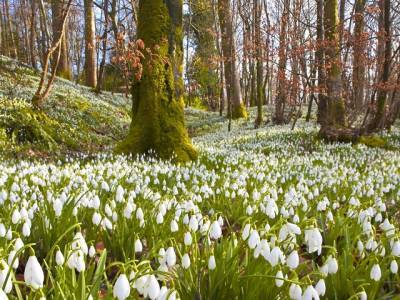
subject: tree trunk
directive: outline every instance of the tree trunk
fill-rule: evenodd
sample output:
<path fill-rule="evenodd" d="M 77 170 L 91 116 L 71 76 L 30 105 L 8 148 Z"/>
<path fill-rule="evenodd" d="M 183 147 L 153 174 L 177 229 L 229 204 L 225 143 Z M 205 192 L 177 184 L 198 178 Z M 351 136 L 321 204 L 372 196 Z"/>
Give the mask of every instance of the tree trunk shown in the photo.
<path fill-rule="evenodd" d="M 93 7 L 93 0 L 84 0 L 85 14 L 85 82 L 87 86 L 95 88 L 97 84 L 97 57 L 96 52 L 95 29 L 95 19 Z"/>
<path fill-rule="evenodd" d="M 221 31 L 222 39 L 222 43 L 221 47 L 224 60 L 224 66 L 226 87 L 228 100 L 231 104 L 231 109 L 228 108 L 228 115 L 235 119 L 245 117 L 247 117 L 247 113 L 243 103 L 238 72 L 236 65 L 236 54 L 232 20 L 230 0 L 218 0 L 218 12 Z"/>
<path fill-rule="evenodd" d="M 9 56 L 13 58 L 18 59 L 18 55 L 16 43 L 14 36 L 14 31 L 12 23 L 10 14 L 9 1 L 7 0 L 5 0 L 4 5 L 5 3 L 5 14 L 7 21 L 8 30 L 9 38 L 9 44 L 8 48 L 9 52 Z"/>
<path fill-rule="evenodd" d="M 145 57 L 143 61 L 143 72 L 140 80 L 135 80 L 132 86 L 132 121 L 128 137 L 117 148 L 117 152 L 136 154 L 153 153 L 163 159 L 172 158 L 177 161 L 187 161 L 196 158 L 196 151 L 191 144 L 185 127 L 184 114 L 182 69 L 183 59 L 183 33 L 182 19 L 183 9 L 181 0 L 139 0 L 137 38 L 143 40 L 146 48 L 151 49 L 152 54 L 145 52 Z"/>
<path fill-rule="evenodd" d="M 52 21 L 53 41 L 53 45 L 61 36 L 61 48 L 60 57 L 56 71 L 56 75 L 64 78 L 70 80 L 72 79 L 72 74 L 69 62 L 68 56 L 67 33 L 67 25 L 63 31 L 62 16 L 64 13 L 64 1 L 56 0 L 52 0 Z M 55 68 L 55 62 L 53 61 L 52 67 Z"/>
<path fill-rule="evenodd" d="M 256 65 L 257 73 L 257 116 L 255 122 L 255 127 L 258 128 L 261 126 L 263 120 L 262 107 L 264 97 L 263 82 L 263 56 L 262 58 L 263 53 L 261 45 L 262 45 L 261 40 L 261 14 L 262 10 L 261 5 L 261 0 L 254 0 L 255 32 L 256 57 L 257 61 Z"/>
<path fill-rule="evenodd" d="M 100 64 L 98 75 L 96 90 L 98 94 L 102 89 L 103 82 L 104 78 L 104 70 L 106 62 L 107 47 L 108 31 L 108 26 L 109 22 L 108 20 L 109 16 L 109 12 L 108 8 L 109 0 L 104 0 L 103 6 L 104 18 L 104 23 L 105 21 L 104 28 L 104 32 L 102 36 L 102 58 Z"/>
<path fill-rule="evenodd" d="M 281 19 L 281 26 L 279 36 L 279 55 L 278 74 L 277 78 L 278 82 L 278 87 L 277 96 L 275 100 L 275 109 L 274 122 L 277 124 L 282 124 L 285 122 L 285 118 L 284 114 L 287 95 L 286 73 L 287 55 L 286 51 L 287 45 L 287 30 L 290 4 L 290 0 L 284 0 L 284 6 L 283 13 Z"/>
<path fill-rule="evenodd" d="M 327 104 L 327 98 L 325 94 L 326 84 L 326 77 L 324 65 L 325 63 L 325 49 L 323 43 L 325 36 L 323 24 L 324 7 L 323 0 L 316 0 L 317 4 L 317 42 L 316 51 L 315 55 L 318 73 L 318 103 L 317 122 L 321 125 L 326 118 Z"/>
<path fill-rule="evenodd" d="M 37 5 L 36 0 L 31 0 L 31 9 L 30 28 L 30 35 L 29 39 L 30 47 L 31 55 L 30 53 L 32 67 L 36 70 L 37 68 L 37 61 L 36 59 L 37 57 L 35 49 L 36 33 L 36 21 Z"/>
<path fill-rule="evenodd" d="M 390 74 L 390 68 L 392 52 L 391 26 L 390 5 L 390 0 L 380 0 L 381 14 L 383 14 L 383 30 L 380 30 L 381 38 L 377 42 L 384 45 L 377 48 L 383 48 L 384 53 L 383 58 L 380 54 L 379 59 L 379 66 L 382 66 L 382 70 L 380 78 L 380 88 L 377 94 L 376 111 L 371 121 L 368 125 L 368 130 L 369 132 L 381 129 L 384 125 L 385 112 L 387 99 L 387 84 L 389 80 Z"/>
<path fill-rule="evenodd" d="M 355 17 L 354 32 L 353 55 L 353 73 L 352 77 L 353 91 L 353 107 L 358 113 L 362 109 L 364 98 L 365 76 L 365 63 L 366 59 L 365 54 L 366 42 L 367 42 L 364 36 L 364 11 L 366 0 L 356 0 L 355 5 Z"/>
<path fill-rule="evenodd" d="M 327 107 L 326 114 L 321 127 L 321 133 L 325 133 L 327 128 L 345 127 L 345 105 L 342 96 L 342 86 L 341 75 L 342 71 L 340 49 L 339 32 L 338 5 L 337 0 L 325 0 L 324 17 L 325 37 L 327 44 L 327 48 L 325 49 L 326 59 L 325 65 L 327 70 L 326 85 L 327 83 Z"/>

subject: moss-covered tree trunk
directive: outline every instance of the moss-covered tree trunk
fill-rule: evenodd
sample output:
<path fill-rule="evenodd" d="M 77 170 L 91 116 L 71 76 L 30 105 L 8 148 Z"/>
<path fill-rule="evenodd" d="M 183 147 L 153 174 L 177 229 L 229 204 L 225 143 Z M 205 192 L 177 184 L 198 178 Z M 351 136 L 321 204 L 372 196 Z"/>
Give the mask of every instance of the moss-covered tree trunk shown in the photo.
<path fill-rule="evenodd" d="M 230 0 L 218 0 L 218 15 L 221 29 L 222 43 L 221 47 L 224 60 L 224 66 L 225 80 L 228 100 L 231 104 L 228 108 L 228 115 L 231 115 L 233 119 L 247 117 L 247 113 L 243 102 L 238 71 L 236 64 L 236 54 L 232 18 Z"/>
<path fill-rule="evenodd" d="M 93 0 L 84 0 L 85 16 L 85 82 L 87 86 L 95 88 L 97 84 L 97 63 L 95 37 L 95 19 L 93 7 Z"/>
<path fill-rule="evenodd" d="M 183 40 L 182 11 L 182 0 L 139 0 L 137 38 L 143 40 L 146 48 L 151 49 L 151 54 L 145 52 L 145 58 L 143 62 L 143 71 L 141 79 L 133 82 L 132 89 L 132 121 L 128 136 L 117 148 L 117 152 L 140 154 L 154 152 L 159 158 L 168 159 L 176 155 L 175 161 L 188 161 L 196 158 L 196 151 L 191 144 L 185 127 L 184 116 L 182 68 L 183 62 Z"/>
<path fill-rule="evenodd" d="M 338 9 L 338 0 L 325 0 L 324 15 L 324 19 L 325 39 L 328 44 L 325 50 L 325 58 L 327 94 L 326 112 L 323 113 L 324 118 L 321 122 L 321 135 L 330 140 L 338 138 L 331 135 L 338 130 L 340 131 L 345 125 L 345 104 L 342 95 L 342 80 L 341 78 L 342 72 L 340 50 Z"/>

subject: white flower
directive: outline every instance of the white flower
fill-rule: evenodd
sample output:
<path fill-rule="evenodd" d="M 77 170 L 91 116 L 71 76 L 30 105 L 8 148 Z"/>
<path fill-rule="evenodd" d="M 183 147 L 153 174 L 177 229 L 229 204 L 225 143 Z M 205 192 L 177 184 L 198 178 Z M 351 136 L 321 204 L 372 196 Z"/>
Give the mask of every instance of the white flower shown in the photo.
<path fill-rule="evenodd" d="M 130 285 L 127 276 L 124 274 L 120 274 L 114 285 L 113 290 L 113 296 L 119 300 L 123 300 L 129 297 L 130 293 Z"/>
<path fill-rule="evenodd" d="M 25 267 L 24 275 L 24 279 L 27 285 L 28 286 L 35 290 L 39 289 L 43 287 L 44 278 L 44 274 L 42 268 L 37 259 L 36 256 L 32 255 L 29 258 Z"/>
<path fill-rule="evenodd" d="M 302 298 L 302 290 L 300 286 L 296 284 L 292 283 L 290 286 L 289 291 L 289 295 L 290 299 L 295 300 L 301 300 Z"/>
<path fill-rule="evenodd" d="M 184 236 L 184 243 L 186 246 L 190 246 L 192 243 L 192 236 L 190 232 L 186 232 Z"/>
<path fill-rule="evenodd" d="M 92 221 L 94 225 L 98 226 L 100 223 L 102 218 L 100 214 L 97 212 L 95 212 L 92 217 Z"/>
<path fill-rule="evenodd" d="M 338 270 L 338 263 L 336 259 L 331 256 L 329 256 L 326 262 L 328 269 L 328 274 L 336 274 Z"/>
<path fill-rule="evenodd" d="M 297 251 L 295 250 L 293 251 L 292 251 L 288 257 L 286 262 L 290 269 L 296 269 L 298 267 L 299 263 L 299 256 Z"/>
<path fill-rule="evenodd" d="M 88 254 L 88 247 L 84 238 L 81 232 L 80 231 L 76 233 L 73 239 L 72 245 L 71 246 L 72 250 L 82 250 L 82 251 L 85 255 Z"/>
<path fill-rule="evenodd" d="M 17 269 L 19 265 L 19 259 L 16 255 L 16 251 L 15 250 L 11 250 L 13 251 L 10 251 L 8 258 L 8 265 L 15 269 Z"/>
<path fill-rule="evenodd" d="M 29 237 L 31 233 L 31 229 L 29 224 L 26 222 L 25 222 L 22 229 L 22 232 L 25 237 Z"/>
<path fill-rule="evenodd" d="M 169 247 L 166 251 L 166 261 L 168 266 L 171 267 L 175 265 L 176 263 L 176 255 L 173 247 Z"/>
<path fill-rule="evenodd" d="M 178 231 L 179 227 L 177 222 L 175 221 L 177 220 L 172 220 L 170 224 L 170 228 L 171 232 L 175 232 Z"/>
<path fill-rule="evenodd" d="M 24 245 L 23 241 L 19 238 L 18 237 L 15 241 L 14 246 L 14 250 L 17 252 L 24 247 Z"/>
<path fill-rule="evenodd" d="M 116 192 L 116 196 L 115 198 L 116 202 L 122 202 L 123 200 L 124 194 L 125 192 L 123 188 L 119 185 L 117 188 Z"/>
<path fill-rule="evenodd" d="M 209 258 L 208 263 L 208 267 L 210 270 L 214 270 L 216 267 L 216 263 L 214 255 L 211 255 Z"/>
<path fill-rule="evenodd" d="M 135 242 L 134 246 L 135 250 L 135 253 L 138 253 L 143 251 L 143 248 L 142 243 L 140 239 L 137 239 Z"/>
<path fill-rule="evenodd" d="M 95 256 L 96 252 L 96 251 L 93 245 L 91 245 L 88 252 L 90 258 L 93 258 Z"/>
<path fill-rule="evenodd" d="M 70 254 L 67 261 L 67 264 L 70 269 L 75 269 L 79 272 L 81 272 L 85 270 L 86 268 L 84 256 L 82 250 L 76 250 Z"/>
<path fill-rule="evenodd" d="M 209 234 L 210 238 L 215 240 L 219 239 L 222 235 L 222 232 L 220 224 L 218 221 L 214 221 L 211 225 Z"/>
<path fill-rule="evenodd" d="M 314 288 L 312 285 L 309 285 L 304 292 L 302 299 L 303 300 L 318 300 L 320 299 L 318 293 Z"/>
<path fill-rule="evenodd" d="M 379 225 L 380 229 L 381 228 L 384 232 L 385 230 L 386 236 L 389 236 L 395 233 L 395 229 L 394 225 L 390 223 L 388 219 L 385 219 L 384 222 Z"/>
<path fill-rule="evenodd" d="M 254 249 L 260 242 L 260 237 L 257 231 L 258 230 L 252 230 L 248 241 L 248 245 L 250 249 Z"/>
<path fill-rule="evenodd" d="M 368 299 L 367 295 L 365 291 L 363 291 L 359 293 L 360 299 L 361 300 L 367 300 Z"/>
<path fill-rule="evenodd" d="M 156 217 L 156 223 L 158 224 L 162 224 L 164 220 L 164 218 L 162 214 L 160 213 L 162 212 L 159 212 Z"/>
<path fill-rule="evenodd" d="M 324 279 L 320 279 L 316 285 L 315 288 L 316 291 L 318 292 L 319 296 L 324 296 L 326 292 L 326 287 Z"/>
<path fill-rule="evenodd" d="M 190 262 L 190 258 L 188 254 L 186 253 L 185 253 L 182 258 L 182 266 L 184 269 L 188 269 L 189 268 L 191 263 Z"/>
<path fill-rule="evenodd" d="M 8 298 L 6 294 L 1 288 L 0 286 L 0 300 L 8 300 Z"/>
<path fill-rule="evenodd" d="M 144 297 L 148 297 L 153 300 L 157 298 L 159 296 L 160 292 L 160 287 L 158 282 L 155 276 L 153 275 L 148 276 L 148 277 L 144 287 Z"/>
<path fill-rule="evenodd" d="M 194 232 L 198 230 L 198 228 L 199 224 L 196 216 L 194 215 L 192 215 L 189 222 L 189 229 Z"/>
<path fill-rule="evenodd" d="M 319 256 L 320 255 L 322 250 L 322 244 L 323 240 L 321 235 L 318 229 L 316 228 L 312 228 L 314 229 L 309 229 L 305 230 L 305 241 L 307 244 L 309 254 L 310 253 L 317 252 Z"/>
<path fill-rule="evenodd" d="M 397 260 L 392 260 L 390 265 L 390 269 L 393 274 L 396 274 L 398 271 L 398 265 L 396 261 Z"/>
<path fill-rule="evenodd" d="M 2 223 L 0 223 L 0 237 L 5 237 L 6 233 L 6 229 L 4 224 Z"/>
<path fill-rule="evenodd" d="M 371 279 L 375 281 L 379 281 L 381 278 L 381 270 L 379 264 L 375 264 L 371 269 L 370 276 Z"/>
<path fill-rule="evenodd" d="M 400 241 L 395 241 L 392 246 L 392 255 L 398 257 L 400 257 Z"/>
<path fill-rule="evenodd" d="M 248 236 L 249 238 L 250 230 L 250 224 L 246 224 L 243 230 L 242 234 L 242 238 L 243 240 L 247 240 Z"/>
<path fill-rule="evenodd" d="M 3 287 L 6 280 L 7 279 L 7 284 L 6 282 L 4 292 L 7 294 L 11 292 L 12 288 L 12 276 L 9 276 L 8 275 L 9 272 L 9 267 L 7 263 L 3 260 L 1 260 L 0 263 L 0 289 Z"/>
<path fill-rule="evenodd" d="M 147 281 L 149 275 L 143 275 L 135 280 L 134 286 L 137 290 L 139 293 L 139 294 L 143 295 L 144 293 L 144 291 L 145 285 Z"/>
<path fill-rule="evenodd" d="M 12 214 L 12 223 L 15 224 L 19 223 L 19 222 L 21 218 L 20 212 L 16 209 L 15 209 Z"/>
<path fill-rule="evenodd" d="M 281 250 L 278 246 L 275 246 L 270 253 L 270 254 L 267 258 L 268 262 L 270 263 L 272 267 L 276 266 L 279 262 L 283 262 L 284 258 L 284 256 Z"/>
<path fill-rule="evenodd" d="M 59 249 L 56 253 L 56 261 L 57 265 L 61 266 L 63 265 L 65 261 L 64 256 L 60 250 Z"/>
<path fill-rule="evenodd" d="M 281 287 L 284 283 L 284 279 L 283 281 L 284 276 L 282 271 L 280 270 L 279 270 L 276 275 L 275 283 L 277 287 Z"/>

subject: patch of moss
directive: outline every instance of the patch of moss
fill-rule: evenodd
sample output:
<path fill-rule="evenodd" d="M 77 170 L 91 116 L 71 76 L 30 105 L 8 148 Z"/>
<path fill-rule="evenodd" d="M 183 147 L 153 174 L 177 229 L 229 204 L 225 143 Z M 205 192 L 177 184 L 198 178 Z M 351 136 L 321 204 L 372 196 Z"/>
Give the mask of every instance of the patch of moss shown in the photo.
<path fill-rule="evenodd" d="M 361 136 L 358 141 L 358 143 L 363 144 L 369 147 L 374 148 L 380 148 L 387 149 L 387 150 L 391 148 L 387 140 L 381 137 L 375 135 L 372 135 L 368 136 Z"/>
<path fill-rule="evenodd" d="M 240 104 L 240 105 L 232 107 L 232 119 L 234 119 L 247 118 L 248 116 L 247 111 L 244 105 L 242 104 Z"/>

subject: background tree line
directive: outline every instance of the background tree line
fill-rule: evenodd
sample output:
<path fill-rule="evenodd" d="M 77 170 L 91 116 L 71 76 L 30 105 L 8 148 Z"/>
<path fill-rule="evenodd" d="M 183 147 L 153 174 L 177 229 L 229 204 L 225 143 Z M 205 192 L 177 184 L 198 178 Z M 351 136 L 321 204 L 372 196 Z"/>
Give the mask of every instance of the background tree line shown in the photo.
<path fill-rule="evenodd" d="M 201 106 L 232 118 L 247 117 L 247 107 L 257 106 L 256 128 L 269 121 L 278 124 L 295 122 L 304 107 L 308 107 L 307 120 L 310 120 L 313 104 L 318 108 L 318 118 L 323 136 L 336 140 L 353 140 L 364 134 L 390 127 L 399 115 L 400 107 L 400 2 L 391 0 L 269 0 L 186 0 L 183 4 L 183 48 L 186 54 L 184 67 L 185 101 L 187 105 Z M 129 94 L 134 72 L 129 57 L 136 44 L 138 19 L 140 15 L 139 0 L 56 0 L 52 1 L 36 0 L 2 0 L 0 11 L 0 52 L 41 70 L 45 67 L 50 48 L 55 51 L 49 57 L 49 69 L 56 75 L 90 86 L 98 92 L 105 90 L 117 91 Z M 273 118 L 267 119 L 262 109 L 263 105 L 270 105 Z"/>

